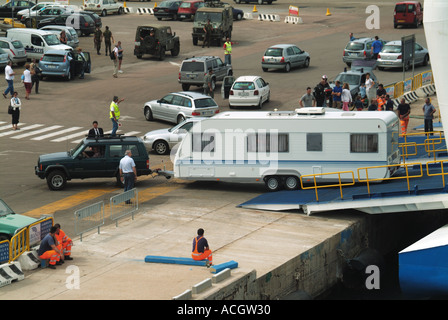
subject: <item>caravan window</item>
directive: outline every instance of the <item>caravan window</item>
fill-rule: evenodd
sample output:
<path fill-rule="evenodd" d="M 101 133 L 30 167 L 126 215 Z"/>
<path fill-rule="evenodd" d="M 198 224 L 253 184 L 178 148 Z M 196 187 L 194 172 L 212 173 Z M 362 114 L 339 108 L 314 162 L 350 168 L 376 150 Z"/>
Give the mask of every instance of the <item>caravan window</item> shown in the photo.
<path fill-rule="evenodd" d="M 215 134 L 213 133 L 205 132 L 203 133 L 193 133 L 192 138 L 192 151 L 195 152 L 214 152 L 215 144 Z"/>
<path fill-rule="evenodd" d="M 322 151 L 322 133 L 307 133 L 307 151 Z"/>
<path fill-rule="evenodd" d="M 378 134 L 351 134 L 350 139 L 350 151 L 354 153 L 378 153 Z"/>
<path fill-rule="evenodd" d="M 289 134 L 280 134 L 260 133 L 256 133 L 252 134 L 247 134 L 247 152 L 289 152 Z"/>

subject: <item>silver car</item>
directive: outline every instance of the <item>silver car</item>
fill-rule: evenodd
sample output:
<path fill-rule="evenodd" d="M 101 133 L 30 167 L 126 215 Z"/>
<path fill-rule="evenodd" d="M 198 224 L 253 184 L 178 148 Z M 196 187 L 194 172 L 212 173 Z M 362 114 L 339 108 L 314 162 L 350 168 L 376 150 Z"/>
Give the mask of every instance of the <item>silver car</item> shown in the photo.
<path fill-rule="evenodd" d="M 143 107 L 143 110 L 146 120 L 151 121 L 155 119 L 163 120 L 174 123 L 182 123 L 185 119 L 198 116 L 203 117 L 210 117 L 219 112 L 219 108 L 216 102 L 211 97 L 195 92 L 186 92 L 169 93 L 160 99 L 146 102 Z"/>
<path fill-rule="evenodd" d="M 345 48 L 343 52 L 343 62 L 350 66 L 353 61 L 356 60 L 372 59 L 373 57 L 372 48 L 372 44 L 375 40 L 375 38 L 361 38 L 349 41 Z M 378 39 L 383 43 L 383 47 L 386 42 L 383 39 Z"/>
<path fill-rule="evenodd" d="M 7 65 L 9 61 L 9 57 L 8 53 L 4 51 L 4 50 L 0 48 L 0 68 L 4 69 Z"/>
<path fill-rule="evenodd" d="M 20 40 L 12 40 L 8 38 L 2 37 L 0 39 L 0 48 L 4 50 L 8 55 L 9 59 L 10 60 L 15 64 L 19 66 L 23 66 L 26 62 L 27 61 L 27 57 L 24 46 Z"/>
<path fill-rule="evenodd" d="M 72 27 L 68 26 L 52 25 L 49 25 L 42 27 L 39 29 L 53 32 L 59 36 L 57 37 L 60 37 L 60 33 L 64 30 L 66 32 L 67 40 L 67 45 L 68 45 L 75 49 L 79 46 L 79 39 L 76 30 Z"/>
<path fill-rule="evenodd" d="M 401 40 L 397 41 L 387 42 L 381 51 L 378 56 L 377 62 L 378 69 L 382 70 L 385 68 L 403 68 Z M 429 54 L 428 50 L 417 43 L 415 43 L 415 57 L 414 55 L 415 62 L 415 66 L 420 64 L 424 66 L 428 65 L 429 59 Z M 412 62 L 408 62 L 406 66 L 405 65 L 405 70 L 412 68 Z"/>
<path fill-rule="evenodd" d="M 174 146 L 180 142 L 191 129 L 195 123 L 206 118 L 200 117 L 195 117 L 193 118 L 189 118 L 173 127 L 151 131 L 145 134 L 142 139 L 148 152 L 154 150 L 157 154 L 162 155 L 167 154 Z"/>
<path fill-rule="evenodd" d="M 270 47 L 267 49 L 262 58 L 262 70 L 266 72 L 269 69 L 282 69 L 288 72 L 295 67 L 303 67 L 307 68 L 310 63 L 310 54 L 302 50 L 295 45 L 291 44 L 279 44 Z"/>

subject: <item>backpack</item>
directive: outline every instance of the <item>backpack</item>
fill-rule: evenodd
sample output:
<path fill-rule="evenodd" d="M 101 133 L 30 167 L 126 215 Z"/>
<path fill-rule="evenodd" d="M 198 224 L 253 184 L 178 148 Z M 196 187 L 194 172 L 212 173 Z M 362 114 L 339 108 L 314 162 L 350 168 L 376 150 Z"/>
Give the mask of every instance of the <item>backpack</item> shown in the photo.
<path fill-rule="evenodd" d="M 115 54 L 116 53 L 112 50 L 110 54 L 110 56 L 111 60 L 115 60 L 116 59 Z"/>

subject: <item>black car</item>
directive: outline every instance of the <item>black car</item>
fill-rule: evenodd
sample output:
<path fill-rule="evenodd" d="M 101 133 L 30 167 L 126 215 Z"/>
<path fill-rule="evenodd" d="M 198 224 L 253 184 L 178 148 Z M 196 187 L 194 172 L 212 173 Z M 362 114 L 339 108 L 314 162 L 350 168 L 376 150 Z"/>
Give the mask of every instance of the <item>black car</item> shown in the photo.
<path fill-rule="evenodd" d="M 0 17 L 5 18 L 12 18 L 12 15 L 15 19 L 17 16 L 17 12 L 21 11 L 22 10 L 30 8 L 36 5 L 36 3 L 30 1 L 22 0 L 15 0 L 14 3 L 14 7 L 12 7 L 13 3 L 12 4 L 13 1 L 9 1 L 9 2 L 0 6 Z"/>
<path fill-rule="evenodd" d="M 91 11 L 82 11 L 79 13 L 84 14 L 89 16 L 94 20 L 95 24 L 95 27 L 100 26 L 98 27 L 102 28 L 102 22 L 101 17 L 97 14 Z"/>
<path fill-rule="evenodd" d="M 35 174 L 42 179 L 46 179 L 50 190 L 62 190 L 65 186 L 68 180 L 76 179 L 99 178 L 111 177 L 116 179 L 118 185 L 122 185 L 119 172 L 119 164 L 124 155 L 126 150 L 131 150 L 133 159 L 135 163 L 138 176 L 144 175 L 148 175 L 153 173 L 149 166 L 149 157 L 145 145 L 139 137 L 129 136 L 122 136 L 110 137 L 108 134 L 100 137 L 88 137 L 84 139 L 74 148 L 68 151 L 41 155 L 35 168 Z"/>
<path fill-rule="evenodd" d="M 69 14 L 65 14 L 55 17 L 42 20 L 38 23 L 37 27 L 41 28 L 48 25 L 54 25 L 71 26 L 77 31 L 78 35 L 82 34 L 87 36 L 95 32 L 95 23 L 90 16 L 79 13 Z"/>
<path fill-rule="evenodd" d="M 40 21 L 51 18 L 56 17 L 70 13 L 70 14 L 74 12 L 67 12 L 66 8 L 58 7 L 50 7 L 48 8 L 44 8 L 39 11 L 36 15 L 31 15 L 31 17 L 24 15 L 21 18 L 20 22 L 26 26 L 26 27 L 31 28 L 33 25 L 33 23 L 37 23 L 35 24 L 38 25 Z"/>
<path fill-rule="evenodd" d="M 174 0 L 168 0 L 170 1 L 165 1 L 161 2 L 158 6 L 153 9 L 154 13 L 154 15 L 158 20 L 162 20 L 162 18 L 170 18 L 174 20 L 178 20 L 178 9 L 182 1 Z"/>

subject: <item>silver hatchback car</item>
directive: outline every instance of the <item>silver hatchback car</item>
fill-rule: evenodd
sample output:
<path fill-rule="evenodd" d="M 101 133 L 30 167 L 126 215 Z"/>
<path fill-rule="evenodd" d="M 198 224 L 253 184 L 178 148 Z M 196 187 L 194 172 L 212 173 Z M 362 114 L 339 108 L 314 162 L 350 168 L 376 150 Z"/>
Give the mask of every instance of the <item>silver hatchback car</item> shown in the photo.
<path fill-rule="evenodd" d="M 353 61 L 356 60 L 373 59 L 373 54 L 371 48 L 372 48 L 372 44 L 375 40 L 375 38 L 361 38 L 348 42 L 343 52 L 343 62 L 350 66 Z M 387 43 L 381 39 L 379 39 L 383 44 Z"/>
<path fill-rule="evenodd" d="M 382 70 L 386 68 L 403 68 L 402 51 L 401 44 L 401 40 L 397 41 L 393 41 L 387 42 L 378 56 L 377 63 L 378 69 Z M 415 66 L 420 64 L 424 66 L 428 65 L 429 59 L 429 54 L 428 50 L 415 42 L 414 61 Z M 408 62 L 404 69 L 407 70 L 412 67 L 412 62 Z"/>
<path fill-rule="evenodd" d="M 27 57 L 24 46 L 20 40 L 13 40 L 8 38 L 2 37 L 0 37 L 0 48 L 4 50 L 8 55 L 10 60 L 15 64 L 19 66 L 23 66 L 26 62 L 27 61 Z"/>
<path fill-rule="evenodd" d="M 310 63 L 310 54 L 302 50 L 295 45 L 291 44 L 279 44 L 270 47 L 267 49 L 262 58 L 262 70 L 266 72 L 269 68 L 276 69 L 282 69 L 288 72 L 295 67 L 303 67 L 307 68 Z"/>
<path fill-rule="evenodd" d="M 146 102 L 143 107 L 143 110 L 146 120 L 151 121 L 155 119 L 164 120 L 173 123 L 180 123 L 188 118 L 199 116 L 200 117 L 209 117 L 213 116 L 219 112 L 219 108 L 216 102 L 211 97 L 195 92 L 186 91 L 188 92 L 182 92 L 170 93 L 164 96 L 160 99 Z"/>

